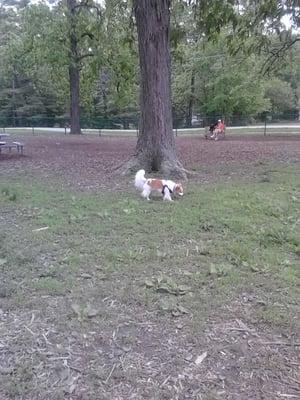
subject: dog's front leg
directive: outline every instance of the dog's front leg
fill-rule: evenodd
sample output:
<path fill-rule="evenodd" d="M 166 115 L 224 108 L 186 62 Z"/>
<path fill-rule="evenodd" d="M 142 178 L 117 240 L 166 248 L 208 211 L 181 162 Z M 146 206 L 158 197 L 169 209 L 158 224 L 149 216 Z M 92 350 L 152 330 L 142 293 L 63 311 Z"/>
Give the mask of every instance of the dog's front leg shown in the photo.
<path fill-rule="evenodd" d="M 169 193 L 165 193 L 163 199 L 165 201 L 173 201 L 170 194 Z"/>

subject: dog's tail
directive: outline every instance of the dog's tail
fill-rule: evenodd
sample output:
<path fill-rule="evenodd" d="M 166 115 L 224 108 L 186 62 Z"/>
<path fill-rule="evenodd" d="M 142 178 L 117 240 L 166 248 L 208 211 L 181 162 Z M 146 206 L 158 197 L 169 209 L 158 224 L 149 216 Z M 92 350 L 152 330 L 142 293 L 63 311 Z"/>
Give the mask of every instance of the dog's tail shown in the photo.
<path fill-rule="evenodd" d="M 145 174 L 145 170 L 142 169 L 138 171 L 135 176 L 135 187 L 140 190 L 143 190 L 144 185 L 146 181 Z"/>

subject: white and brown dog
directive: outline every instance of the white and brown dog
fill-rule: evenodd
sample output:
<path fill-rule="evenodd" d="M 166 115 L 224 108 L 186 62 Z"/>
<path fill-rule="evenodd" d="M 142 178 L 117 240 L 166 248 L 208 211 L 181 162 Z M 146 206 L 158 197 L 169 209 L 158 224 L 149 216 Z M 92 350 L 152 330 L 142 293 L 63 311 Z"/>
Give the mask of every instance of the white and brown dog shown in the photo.
<path fill-rule="evenodd" d="M 135 176 L 135 187 L 142 192 L 141 195 L 148 200 L 150 200 L 149 197 L 152 191 L 159 192 L 163 195 L 163 200 L 172 201 L 171 193 L 177 194 L 181 196 L 183 195 L 183 188 L 181 183 L 177 183 L 170 180 L 165 180 L 152 178 L 146 179 L 145 176 L 145 170 L 139 170 Z"/>

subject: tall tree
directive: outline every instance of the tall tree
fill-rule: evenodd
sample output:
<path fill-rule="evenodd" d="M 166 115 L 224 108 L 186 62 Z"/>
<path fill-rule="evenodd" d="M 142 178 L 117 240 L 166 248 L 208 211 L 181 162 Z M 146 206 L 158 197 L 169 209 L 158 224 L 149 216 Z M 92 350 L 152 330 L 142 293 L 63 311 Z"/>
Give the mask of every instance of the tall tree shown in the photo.
<path fill-rule="evenodd" d="M 70 42 L 69 59 L 69 65 L 68 69 L 69 73 L 70 93 L 70 116 L 71 134 L 81 134 L 80 121 L 80 86 L 80 76 L 79 59 L 78 38 L 76 32 L 76 12 L 77 4 L 76 0 L 67 0 L 68 17 L 69 27 L 69 38 Z"/>
<path fill-rule="evenodd" d="M 67 0 L 68 15 L 69 35 L 70 42 L 69 59 L 69 67 L 70 93 L 70 112 L 71 134 L 76 134 L 81 133 L 80 124 L 80 103 L 79 86 L 80 78 L 79 59 L 78 38 L 76 32 L 76 9 L 78 6 L 76 0 Z"/>
<path fill-rule="evenodd" d="M 172 126 L 170 48 L 170 0 L 134 0 L 133 4 L 138 36 L 141 83 L 140 104 L 140 132 L 134 157 L 127 166 L 131 171 L 141 167 L 149 171 L 161 171 L 169 176 L 175 175 L 186 176 L 177 156 Z"/>
<path fill-rule="evenodd" d="M 136 116 L 138 97 L 138 62 L 136 33 L 133 28 L 132 19 L 132 5 L 118 0 L 108 0 L 105 4 L 105 9 L 104 14 L 106 22 L 103 31 L 104 37 L 102 45 L 102 55 L 101 59 L 100 72 L 97 83 L 97 111 L 104 114 L 105 117 L 116 115 L 122 118 L 125 126 L 133 111 Z"/>
<path fill-rule="evenodd" d="M 94 22 L 92 17 L 98 19 L 96 23 L 100 25 L 100 20 L 96 17 L 101 17 L 100 6 L 92 1 L 88 1 L 66 0 L 68 27 L 69 25 L 69 66 L 68 66 L 70 85 L 70 112 L 71 134 L 81 134 L 80 121 L 80 73 L 82 66 L 82 60 L 88 57 L 94 56 L 92 49 L 92 45 L 95 44 L 95 32 L 93 32 L 93 26 L 90 26 L 91 21 Z M 88 13 L 89 18 L 85 20 L 86 15 L 81 15 L 83 12 Z M 85 48 L 81 44 L 88 44 Z M 81 23 L 83 19 L 86 23 Z"/>

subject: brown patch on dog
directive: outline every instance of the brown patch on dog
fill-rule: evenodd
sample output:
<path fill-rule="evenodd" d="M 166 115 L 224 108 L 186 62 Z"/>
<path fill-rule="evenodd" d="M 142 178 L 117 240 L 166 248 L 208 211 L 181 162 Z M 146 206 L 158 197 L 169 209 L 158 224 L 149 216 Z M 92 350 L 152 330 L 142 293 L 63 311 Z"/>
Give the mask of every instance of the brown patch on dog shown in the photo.
<path fill-rule="evenodd" d="M 161 180 L 159 179 L 149 179 L 147 182 L 147 183 L 152 189 L 161 190 L 163 189 L 163 184 Z"/>

